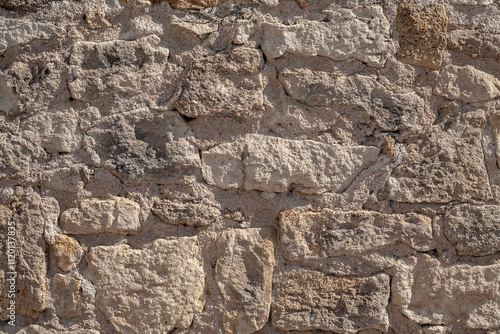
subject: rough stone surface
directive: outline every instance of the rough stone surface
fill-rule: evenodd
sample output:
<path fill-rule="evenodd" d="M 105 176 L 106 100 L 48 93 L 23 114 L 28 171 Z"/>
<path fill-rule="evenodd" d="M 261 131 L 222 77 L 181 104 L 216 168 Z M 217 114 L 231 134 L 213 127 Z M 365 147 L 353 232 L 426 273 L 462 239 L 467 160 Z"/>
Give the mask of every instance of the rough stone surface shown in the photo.
<path fill-rule="evenodd" d="M 191 64 L 184 78 L 184 88 L 176 107 L 181 114 L 191 118 L 218 113 L 234 114 L 243 116 L 257 109 L 262 109 L 263 99 L 262 93 L 263 89 L 262 75 L 260 73 L 262 58 L 258 50 L 246 48 L 238 48 L 227 54 L 220 53 L 214 56 L 196 60 Z"/>
<path fill-rule="evenodd" d="M 69 318 L 81 315 L 84 311 L 83 305 L 84 303 L 81 288 L 81 281 L 68 275 L 56 274 L 52 280 L 54 295 L 54 305 L 58 316 L 62 318 Z"/>
<path fill-rule="evenodd" d="M 434 94 L 444 97 L 450 100 L 456 100 L 467 103 L 471 103 L 489 100 L 500 96 L 500 80 L 491 75 L 481 71 L 469 65 L 464 67 L 450 65 L 445 68 L 438 79 L 434 88 Z"/>
<path fill-rule="evenodd" d="M 106 19 L 104 10 L 98 4 L 96 7 L 87 14 L 86 15 L 86 20 L 89 27 L 89 28 L 94 30 L 99 29 L 104 29 L 109 27 L 112 25 Z"/>
<path fill-rule="evenodd" d="M 418 257 L 414 257 L 402 260 L 395 266 L 392 285 L 392 291 L 395 305 L 411 320 L 421 324 L 445 324 L 461 322 L 468 328 L 479 329 L 487 329 L 500 327 L 499 283 L 500 277 L 498 273 L 500 269 L 498 264 L 483 266 L 478 265 L 458 264 L 446 266 L 428 255 L 423 254 Z"/>
<path fill-rule="evenodd" d="M 54 236 L 54 243 L 53 245 L 54 253 L 57 259 L 59 268 L 65 271 L 71 271 L 75 269 L 78 265 L 82 258 L 84 254 L 84 250 L 78 243 L 75 239 L 61 234 L 59 234 Z"/>
<path fill-rule="evenodd" d="M 218 208 L 211 203 L 181 202 L 167 200 L 163 200 L 160 202 L 156 202 L 151 211 L 164 222 L 175 225 L 200 226 L 205 226 L 210 224 L 223 216 Z"/>
<path fill-rule="evenodd" d="M 493 132 L 495 144 L 495 153 L 498 167 L 500 167 L 500 111 L 493 112 L 490 118 L 490 122 Z"/>
<path fill-rule="evenodd" d="M 95 198 L 82 200 L 78 207 L 69 209 L 62 213 L 61 218 L 61 227 L 65 233 L 74 234 L 111 233 L 117 233 L 122 234 L 131 233 L 135 233 L 139 230 L 141 225 L 139 219 L 140 206 L 133 201 L 125 198 L 116 197 L 109 199 L 99 199 Z"/>
<path fill-rule="evenodd" d="M 288 53 L 309 56 L 322 56 L 337 60 L 344 60 L 352 57 L 366 63 L 370 66 L 381 67 L 385 64 L 386 60 L 394 54 L 396 49 L 394 43 L 390 38 L 390 26 L 380 6 L 372 6 L 353 9 L 342 9 L 326 11 L 328 22 L 308 21 L 299 22 L 293 25 L 276 24 L 266 23 L 263 27 L 263 33 L 262 50 L 268 59 L 278 58 Z"/>
<path fill-rule="evenodd" d="M 449 241 L 456 249 L 458 254 L 462 255 L 483 256 L 493 254 L 500 251 L 500 206 L 494 205 L 475 206 L 468 204 L 462 204 L 454 207 L 445 214 L 444 221 L 444 232 L 446 237 Z"/>
<path fill-rule="evenodd" d="M 194 316 L 203 310 L 204 302 L 204 274 L 202 266 L 196 237 L 183 237 L 174 240 L 158 239 L 143 249 L 133 249 L 126 245 L 93 247 L 90 251 L 89 266 L 94 275 L 93 282 L 97 289 L 96 301 L 97 305 L 118 332 L 125 333 L 152 333 L 156 334 L 169 332 L 175 328 L 184 329 L 190 326 Z M 138 308 L 139 303 L 144 306 Z"/>
<path fill-rule="evenodd" d="M 447 44 L 447 29 L 448 19 L 445 6 L 439 3 L 428 7 L 422 11 L 418 11 L 417 7 L 412 0 L 400 4 L 398 8 L 397 25 L 396 29 L 400 37 L 399 44 L 398 59 L 406 63 L 416 66 L 420 66 L 435 69 L 439 68 L 442 62 L 442 58 Z"/>
<path fill-rule="evenodd" d="M 50 170 L 44 173 L 42 177 L 43 183 L 47 188 L 62 191 L 68 192 L 75 193 L 82 191 L 85 185 L 85 181 L 88 177 L 88 170 L 86 166 L 82 165 L 75 165 L 70 167 L 66 167 Z"/>
<path fill-rule="evenodd" d="M 379 155 L 379 149 L 375 147 L 360 146 L 348 147 L 332 145 L 311 141 L 303 141 L 289 140 L 268 136 L 253 134 L 233 143 L 223 144 L 202 153 L 203 164 L 202 169 L 204 178 L 208 183 L 224 189 L 242 188 L 248 190 L 254 189 L 269 192 L 285 192 L 289 190 L 312 194 L 328 191 L 339 192 L 345 189 L 361 171 L 374 163 Z M 318 174 L 318 171 L 325 171 L 325 174 Z"/>
<path fill-rule="evenodd" d="M 274 263 L 274 229 L 253 229 L 228 230 L 221 234 L 217 241 L 217 254 L 216 277 L 217 284 L 224 299 L 224 312 L 222 319 L 225 333 L 235 333 L 248 334 L 256 332 L 264 326 L 268 319 L 271 304 L 272 278 Z"/>
<path fill-rule="evenodd" d="M 278 289 L 278 295 L 276 303 L 272 307 L 272 320 L 274 325 L 283 330 L 308 330 L 317 329 L 345 333 L 356 333 L 361 330 L 370 329 L 375 329 L 385 332 L 388 328 L 389 320 L 385 308 L 388 304 L 389 294 L 389 275 L 381 274 L 366 278 L 335 278 L 316 271 L 297 270 L 286 274 Z"/>
<path fill-rule="evenodd" d="M 490 34 L 469 30 L 455 30 L 448 33 L 448 49 L 462 53 L 474 59 L 492 59 L 500 62 L 500 34 Z"/>

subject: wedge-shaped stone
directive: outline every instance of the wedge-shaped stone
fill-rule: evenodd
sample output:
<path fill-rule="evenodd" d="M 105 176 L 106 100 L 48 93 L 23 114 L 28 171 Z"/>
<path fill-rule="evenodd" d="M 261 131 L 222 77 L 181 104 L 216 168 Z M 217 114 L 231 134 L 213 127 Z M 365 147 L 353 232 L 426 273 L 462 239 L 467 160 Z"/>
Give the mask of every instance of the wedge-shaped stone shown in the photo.
<path fill-rule="evenodd" d="M 163 221 L 170 224 L 177 225 L 200 226 L 205 226 L 222 217 L 221 211 L 215 206 L 208 203 L 201 202 L 201 203 L 189 201 L 173 201 L 166 199 L 159 202 L 157 202 L 153 205 L 152 212 Z"/>
<path fill-rule="evenodd" d="M 491 75 L 477 69 L 470 65 L 462 67 L 458 66 L 448 65 L 441 73 L 434 88 L 434 94 L 450 100 L 456 100 L 467 103 L 486 101 L 500 96 L 500 80 Z"/>
<path fill-rule="evenodd" d="M 279 74 L 279 78 L 287 93 L 294 99 L 309 106 L 332 107 L 340 105 L 363 111 L 374 118 L 379 128 L 386 131 L 392 131 L 403 130 L 416 125 L 425 112 L 424 100 L 414 92 L 402 94 L 393 93 L 370 77 L 361 75 L 348 76 L 320 71 L 312 71 L 308 69 L 285 69 Z"/>
<path fill-rule="evenodd" d="M 386 60 L 396 52 L 395 42 L 390 38 L 390 25 L 383 13 L 382 7 L 378 6 L 350 9 L 341 9 L 325 12 L 329 15 L 328 22 L 312 21 L 300 21 L 296 24 L 292 25 L 265 23 L 263 29 L 262 49 L 267 59 L 273 59 L 284 55 L 288 53 L 306 56 L 322 56 L 337 60 L 344 60 L 352 57 L 366 63 L 370 66 L 381 67 L 385 64 Z"/>
<path fill-rule="evenodd" d="M 444 215 L 444 232 L 446 237 L 451 244 L 455 246 L 458 254 L 462 255 L 481 256 L 493 254 L 500 251 L 500 206 L 494 205 L 475 206 L 468 204 L 455 206 Z"/>
<path fill-rule="evenodd" d="M 390 198 L 398 202 L 421 203 L 446 203 L 452 201 L 466 201 L 472 198 L 476 199 L 485 200 L 491 197 L 491 191 L 485 165 L 482 144 L 482 130 L 486 121 L 483 111 L 475 111 L 462 114 L 454 115 L 433 126 L 426 135 L 409 140 L 406 147 L 407 153 L 401 166 L 394 169 L 392 176 L 388 180 L 387 187 Z"/>
<path fill-rule="evenodd" d="M 325 209 L 319 212 L 300 212 L 293 210 L 285 211 L 280 214 L 280 238 L 281 246 L 287 259 L 303 262 L 309 264 L 339 256 L 354 256 L 369 252 L 375 252 L 381 248 L 400 243 L 406 244 L 418 251 L 428 251 L 434 249 L 436 245 L 433 239 L 431 219 L 425 216 L 414 214 L 384 214 L 367 211 L 356 211 L 344 212 Z"/>
<path fill-rule="evenodd" d="M 251 334 L 257 331 L 263 327 L 268 320 L 271 302 L 272 280 L 274 261 L 274 230 L 253 228 L 224 231 L 217 240 L 217 253 L 216 280 L 224 300 L 224 309 L 222 319 L 225 333 Z"/>
<path fill-rule="evenodd" d="M 500 326 L 500 291 L 498 287 L 500 283 L 500 264 L 482 266 L 464 264 L 442 265 L 438 260 L 422 253 L 418 258 L 414 257 L 400 260 L 394 268 L 392 287 L 392 295 L 394 304 L 412 321 L 422 324 L 440 324 L 461 323 L 468 328 L 479 329 L 496 328 Z"/>
<path fill-rule="evenodd" d="M 420 66 L 435 69 L 439 68 L 442 62 L 442 57 L 446 48 L 447 42 L 447 29 L 448 19 L 445 6 L 440 3 L 431 5 L 422 11 L 419 11 L 413 0 L 399 4 L 398 10 L 397 23 L 396 29 L 400 37 L 399 43 L 400 47 L 398 54 L 398 59 L 403 62 L 416 66 Z"/>
<path fill-rule="evenodd" d="M 76 269 L 84 254 L 84 250 L 75 239 L 61 234 L 57 234 L 54 238 L 54 246 L 53 244 L 54 253 L 57 259 L 59 268 L 65 271 L 71 271 Z"/>
<path fill-rule="evenodd" d="M 59 35 L 63 34 L 66 30 L 49 23 L 41 23 L 18 19 L 13 19 L 4 17 L 0 17 L 0 53 L 4 52 L 7 49 L 17 45 L 25 45 L 37 39 L 49 39 L 53 37 L 57 34 Z"/>
<path fill-rule="evenodd" d="M 278 285 L 277 299 L 272 308 L 272 321 L 274 326 L 284 330 L 304 330 L 317 329 L 342 333 L 356 333 L 361 330 L 374 329 L 386 332 L 390 323 L 385 309 L 388 303 L 390 291 L 390 280 L 388 275 L 382 274 L 365 278 L 335 278 L 316 271 L 309 271 L 300 269 L 288 272 Z"/>
<path fill-rule="evenodd" d="M 140 227 L 139 217 L 140 205 L 131 200 L 119 197 L 114 197 L 110 199 L 85 199 L 80 202 L 79 207 L 69 209 L 62 213 L 61 218 L 61 226 L 64 232 L 70 234 L 114 233 L 124 234 L 137 232 Z"/>
<path fill-rule="evenodd" d="M 339 192 L 347 188 L 357 175 L 376 161 L 380 151 L 377 147 L 357 146 L 351 147 L 321 143 L 309 140 L 290 140 L 257 134 L 249 134 L 239 140 L 231 143 L 222 144 L 202 153 L 202 170 L 204 178 L 208 183 L 224 189 L 242 188 L 246 190 L 259 190 L 269 192 L 284 192 L 292 190 L 308 194 L 322 193 L 328 191 Z"/>
<path fill-rule="evenodd" d="M 204 302 L 204 286 L 205 278 L 196 237 L 182 237 L 173 240 L 158 239 L 143 249 L 133 249 L 126 245 L 93 247 L 90 251 L 89 267 L 94 276 L 93 281 L 96 288 L 96 304 L 119 333 L 148 333 L 155 334 L 168 333 L 175 328 L 184 329 L 190 326 L 194 316 L 203 310 Z"/>
<path fill-rule="evenodd" d="M 256 109 L 261 109 L 263 102 L 263 84 L 261 70 L 262 56 L 258 50 L 247 48 L 238 48 L 228 53 L 221 53 L 194 61 L 190 66 L 183 80 L 184 84 L 184 89 L 176 105 L 177 110 L 183 115 L 190 117 L 195 117 L 220 113 L 234 114 L 243 116 Z"/>

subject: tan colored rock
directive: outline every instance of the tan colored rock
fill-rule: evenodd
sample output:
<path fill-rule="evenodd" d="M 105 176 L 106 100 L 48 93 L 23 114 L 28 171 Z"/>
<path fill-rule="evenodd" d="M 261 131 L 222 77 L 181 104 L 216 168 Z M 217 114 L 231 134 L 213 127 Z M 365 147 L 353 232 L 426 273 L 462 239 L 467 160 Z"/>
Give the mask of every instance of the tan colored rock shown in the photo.
<path fill-rule="evenodd" d="M 318 212 L 299 212 L 295 210 L 282 211 L 280 215 L 280 241 L 285 257 L 291 260 L 298 260 L 308 264 L 333 257 L 344 255 L 354 256 L 369 252 L 374 252 L 386 246 L 402 243 L 406 244 L 418 251 L 430 251 L 436 247 L 432 232 L 432 222 L 430 218 L 415 214 L 385 214 L 367 211 L 351 211 L 347 212 L 325 209 Z"/>
<path fill-rule="evenodd" d="M 213 7 L 217 5 L 218 4 L 218 0 L 161 0 L 161 2 L 168 2 L 173 8 L 178 9 L 184 10 L 187 9 L 192 9 L 192 8 L 196 9 L 208 7 Z"/>
<path fill-rule="evenodd" d="M 262 56 L 258 50 L 241 47 L 227 53 L 222 53 L 195 60 L 188 69 L 183 79 L 184 87 L 182 94 L 176 105 L 176 109 L 183 115 L 193 118 L 217 113 L 234 114 L 243 116 L 257 109 L 261 109 L 263 102 L 263 81 L 261 71 Z"/>
<path fill-rule="evenodd" d="M 272 319 L 273 325 L 282 330 L 306 330 L 317 329 L 342 333 L 356 333 L 361 330 L 377 329 L 385 333 L 388 329 L 389 321 L 386 309 L 388 303 L 390 291 L 390 280 L 388 275 L 382 274 L 365 278 L 337 278 L 326 275 L 320 272 L 297 269 L 286 274 L 284 278 L 279 282 L 277 299 L 272 308 Z"/>
<path fill-rule="evenodd" d="M 55 239 L 53 247 L 55 255 L 57 259 L 59 268 L 65 271 L 70 271 L 75 270 L 82 258 L 84 254 L 84 250 L 75 239 L 61 234 L 57 234 L 54 239 Z"/>
<path fill-rule="evenodd" d="M 496 328 L 500 326 L 500 293 L 498 287 L 500 283 L 500 264 L 480 266 L 464 264 L 444 265 L 428 255 L 423 254 L 418 257 L 413 257 L 399 261 L 394 268 L 392 284 L 392 299 L 395 305 L 412 321 L 422 324 L 446 325 L 452 323 L 460 323 L 468 328 L 477 329 L 485 329 Z"/>
<path fill-rule="evenodd" d="M 31 169 L 31 163 L 34 156 L 36 156 L 31 145 L 21 138 L 3 133 L 0 133 L 0 155 L 3 159 L 0 159 L 0 179 L 4 179 L 8 177 L 14 179 L 23 179 L 29 176 Z"/>
<path fill-rule="evenodd" d="M 110 199 L 100 199 L 94 198 L 82 200 L 77 208 L 72 208 L 63 212 L 61 216 L 61 226 L 64 232 L 68 234 L 116 233 L 121 234 L 135 233 L 139 230 L 141 225 L 139 220 L 140 206 L 133 201 L 125 198 L 117 197 L 113 197 Z"/>
<path fill-rule="evenodd" d="M 201 39 L 205 39 L 208 35 L 218 30 L 218 24 L 214 23 L 198 23 L 178 21 L 179 22 L 173 22 L 172 25 L 173 26 L 181 28 L 192 33 Z"/>
<path fill-rule="evenodd" d="M 17 333 L 20 334 L 103 334 L 97 330 L 87 329 L 74 329 L 66 331 L 64 330 L 58 330 L 51 328 L 44 327 L 39 325 L 29 325 Z"/>
<path fill-rule="evenodd" d="M 344 60 L 350 58 L 354 58 L 375 67 L 382 67 L 388 58 L 396 52 L 395 42 L 390 38 L 390 25 L 383 13 L 382 7 L 376 5 L 351 9 L 342 8 L 323 12 L 328 16 L 328 22 L 314 21 L 300 21 L 296 24 L 292 25 L 265 23 L 263 27 L 262 49 L 267 59 L 271 60 L 287 54 L 295 54 L 305 56 L 322 56 L 337 60 Z"/>
<path fill-rule="evenodd" d="M 376 161 L 379 154 L 379 149 L 375 147 L 363 146 L 344 146 L 327 144 L 308 140 L 290 140 L 257 134 L 249 134 L 239 140 L 234 142 L 222 144 L 202 153 L 202 170 L 204 178 L 208 183 L 224 189 L 241 188 L 247 190 L 259 190 L 267 192 L 284 192 L 292 190 L 308 194 L 322 193 L 328 191 L 339 192 L 347 188 L 357 175 L 364 169 L 370 166 Z"/>
<path fill-rule="evenodd" d="M 500 251 L 500 206 L 496 205 L 491 205 L 475 206 L 468 204 L 455 206 L 446 213 L 444 217 L 444 233 L 447 239 L 456 249 L 459 255 L 482 256 L 493 254 Z"/>
<path fill-rule="evenodd" d="M 467 55 L 472 58 L 487 59 L 492 59 L 500 62 L 500 34 L 485 33 L 472 30 L 453 30 L 448 33 L 448 49 L 456 51 Z"/>
<path fill-rule="evenodd" d="M 107 28 L 111 26 L 111 24 L 106 19 L 104 10 L 98 5 L 96 5 L 96 7 L 88 13 L 87 13 L 85 17 L 89 28 L 94 30 Z"/>
<path fill-rule="evenodd" d="M 493 132 L 495 144 L 495 153 L 498 167 L 500 168 L 500 110 L 493 112 L 490 117 L 490 122 Z"/>
<path fill-rule="evenodd" d="M 70 167 L 66 167 L 50 170 L 43 173 L 42 178 L 44 186 L 50 189 L 69 192 L 77 193 L 83 190 L 89 173 L 88 168 L 84 165 L 75 165 Z"/>
<path fill-rule="evenodd" d="M 170 240 L 158 239 L 143 249 L 133 249 L 126 245 L 110 246 L 102 246 L 91 248 L 89 259 L 89 267 L 94 276 L 93 281 L 97 291 L 96 298 L 96 303 L 98 307 L 106 316 L 116 330 L 121 333 L 146 333 L 157 334 L 171 332 L 174 328 L 185 329 L 190 326 L 194 316 L 203 310 L 204 302 L 204 285 L 205 279 L 196 237 L 182 237 Z"/>
<path fill-rule="evenodd" d="M 396 29 L 400 37 L 399 43 L 400 47 L 397 56 L 400 61 L 416 66 L 426 67 L 432 69 L 436 69 L 441 66 L 443 54 L 446 49 L 447 41 L 447 31 L 448 19 L 445 6 L 440 3 L 433 4 L 422 11 L 419 11 L 413 0 L 401 3 L 398 7 L 398 12 Z"/>
<path fill-rule="evenodd" d="M 398 202 L 419 203 L 446 203 L 452 201 L 466 201 L 470 199 L 486 200 L 491 198 L 491 191 L 484 161 L 484 156 L 482 146 L 482 130 L 486 121 L 483 111 L 479 110 L 462 114 L 452 115 L 438 124 L 434 125 L 426 135 L 409 140 L 406 147 L 406 155 L 401 166 L 395 168 L 387 183 L 388 197 Z"/>
<path fill-rule="evenodd" d="M 434 88 L 434 94 L 450 100 L 458 100 L 467 103 L 486 101 L 500 96 L 500 80 L 491 75 L 477 69 L 469 65 L 462 67 L 458 66 L 448 65 L 441 73 Z"/>
<path fill-rule="evenodd" d="M 54 305 L 57 315 L 62 318 L 69 318 L 78 316 L 83 314 L 84 310 L 84 302 L 81 289 L 81 281 L 69 275 L 56 274 L 52 281 L 54 301 Z"/>
<path fill-rule="evenodd" d="M 489 5 L 493 4 L 495 0 L 449 0 L 451 4 L 458 5 L 470 5 L 468 6 L 475 5 Z"/>
<path fill-rule="evenodd" d="M 199 203 L 191 201 L 173 201 L 167 199 L 155 203 L 152 208 L 152 212 L 163 221 L 169 224 L 177 225 L 198 226 L 204 226 L 208 225 L 222 217 L 222 213 L 216 206 L 203 202 Z"/>
<path fill-rule="evenodd" d="M 222 319 L 225 333 L 249 334 L 260 330 L 267 322 L 269 316 L 271 301 L 272 281 L 274 262 L 274 229 L 263 229 L 251 228 L 223 231 L 217 240 L 217 261 L 215 278 L 224 300 L 224 309 Z"/>
<path fill-rule="evenodd" d="M 348 76 L 338 73 L 331 73 L 320 71 L 314 71 L 304 68 L 302 69 L 286 69 L 280 72 L 279 79 L 287 93 L 294 99 L 309 106 L 337 108 L 341 106 L 346 106 L 357 110 L 361 110 L 375 119 L 377 126 L 383 130 L 388 131 L 404 130 L 410 127 L 415 127 L 424 116 L 425 112 L 424 100 L 413 92 L 401 94 L 394 93 L 370 77 L 361 75 L 354 75 Z"/>

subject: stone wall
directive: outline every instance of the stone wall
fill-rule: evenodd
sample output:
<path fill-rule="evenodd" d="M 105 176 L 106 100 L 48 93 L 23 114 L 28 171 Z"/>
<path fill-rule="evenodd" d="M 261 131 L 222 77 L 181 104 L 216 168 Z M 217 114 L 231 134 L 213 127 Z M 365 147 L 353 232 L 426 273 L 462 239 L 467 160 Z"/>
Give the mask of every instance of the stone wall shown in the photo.
<path fill-rule="evenodd" d="M 0 332 L 26 334 L 169 333 L 272 334 L 289 333 L 500 334 L 500 2 L 496 0 L 93 0 L 0 0 Z"/>

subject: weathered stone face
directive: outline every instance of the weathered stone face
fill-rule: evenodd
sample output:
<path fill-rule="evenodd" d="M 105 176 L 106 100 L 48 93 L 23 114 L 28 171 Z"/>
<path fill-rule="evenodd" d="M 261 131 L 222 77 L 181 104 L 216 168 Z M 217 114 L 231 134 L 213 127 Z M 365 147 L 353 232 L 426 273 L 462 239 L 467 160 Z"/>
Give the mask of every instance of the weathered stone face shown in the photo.
<path fill-rule="evenodd" d="M 217 255 L 216 278 L 217 284 L 224 299 L 224 311 L 222 319 L 225 333 L 253 333 L 262 328 L 268 319 L 271 302 L 272 278 L 274 263 L 274 230 L 268 229 L 251 229 L 224 231 L 217 240 Z"/>
<path fill-rule="evenodd" d="M 500 34 L 490 34 L 467 30 L 455 30 L 448 33 L 448 49 L 450 49 L 467 55 L 472 58 L 487 59 L 492 59 L 498 61 L 500 60 Z"/>
<path fill-rule="evenodd" d="M 394 268 L 392 287 L 395 305 L 411 320 L 421 324 L 445 324 L 461 322 L 468 328 L 477 329 L 499 328 L 500 315 L 499 294 L 498 286 L 500 277 L 498 264 L 483 266 L 478 265 L 458 264 L 446 266 L 441 264 L 438 260 L 423 254 L 418 257 L 401 260 Z"/>
<path fill-rule="evenodd" d="M 81 291 L 81 281 L 68 275 L 55 274 L 52 283 L 55 297 L 54 305 L 58 316 L 62 318 L 69 318 L 81 315 L 84 311 L 82 294 Z"/>
<path fill-rule="evenodd" d="M 59 268 L 65 271 L 71 271 L 75 269 L 78 265 L 82 258 L 84 254 L 84 250 L 78 243 L 75 239 L 61 234 L 59 234 L 54 236 L 54 243 L 53 247 L 55 255 L 57 259 Z"/>
<path fill-rule="evenodd" d="M 133 249 L 126 245 L 110 246 L 102 246 L 91 248 L 89 256 L 89 266 L 94 276 L 93 281 L 97 291 L 96 300 L 97 305 L 118 332 L 125 333 L 153 333 L 157 334 L 169 332 L 175 328 L 184 329 L 190 326 L 194 316 L 202 311 L 204 304 L 204 274 L 202 266 L 196 237 L 183 237 L 174 240 L 158 239 L 143 249 Z M 144 307 L 137 307 L 140 303 Z"/>
<path fill-rule="evenodd" d="M 286 274 L 279 285 L 277 300 L 272 307 L 272 320 L 274 325 L 283 330 L 305 330 L 318 329 L 346 333 L 356 333 L 361 330 L 368 329 L 376 329 L 384 332 L 388 330 L 389 319 L 385 310 L 389 297 L 389 276 L 382 274 L 366 278 L 334 278 L 316 271 L 297 270 Z"/>
<path fill-rule="evenodd" d="M 399 39 L 400 48 L 397 55 L 400 61 L 416 66 L 426 67 L 431 69 L 435 69 L 439 68 L 442 62 L 442 58 L 447 44 L 447 29 L 448 19 L 445 6 L 439 3 L 428 7 L 424 11 L 419 11 L 413 0 L 399 4 L 398 10 L 397 23 L 396 29 L 401 38 Z"/>
<path fill-rule="evenodd" d="M 177 225 L 200 226 L 205 226 L 210 224 L 223 216 L 218 208 L 210 204 L 191 202 L 180 202 L 168 200 L 163 200 L 163 201 L 155 203 L 152 209 L 152 212 L 163 221 L 170 224 Z"/>

